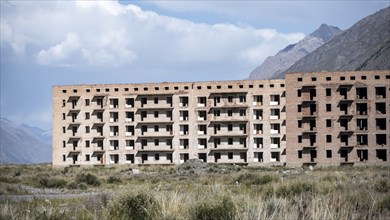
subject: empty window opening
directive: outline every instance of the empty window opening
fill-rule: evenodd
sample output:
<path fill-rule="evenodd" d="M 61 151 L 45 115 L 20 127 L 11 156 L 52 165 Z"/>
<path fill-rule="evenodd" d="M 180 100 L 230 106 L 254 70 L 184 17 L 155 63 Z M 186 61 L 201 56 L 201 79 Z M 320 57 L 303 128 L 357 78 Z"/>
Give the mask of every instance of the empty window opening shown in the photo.
<path fill-rule="evenodd" d="M 375 94 L 377 99 L 382 99 L 386 98 L 386 87 L 375 87 Z"/>
<path fill-rule="evenodd" d="M 134 149 L 135 142 L 133 141 L 135 140 L 126 140 L 126 144 L 125 148 L 128 150 L 129 149 Z"/>
<path fill-rule="evenodd" d="M 298 140 L 297 141 L 298 143 L 302 143 L 302 135 L 298 135 L 297 138 Z"/>
<path fill-rule="evenodd" d="M 376 134 L 376 144 L 378 145 L 385 146 L 387 143 L 387 139 L 386 134 Z"/>
<path fill-rule="evenodd" d="M 246 116 L 246 110 L 244 109 L 240 109 L 239 111 L 239 115 L 242 116 Z"/>
<path fill-rule="evenodd" d="M 357 145 L 368 145 L 368 135 L 366 134 L 361 134 L 356 136 L 357 138 Z"/>
<path fill-rule="evenodd" d="M 201 160 L 203 160 L 203 162 L 207 162 L 207 154 L 205 153 L 198 153 L 198 158 Z"/>
<path fill-rule="evenodd" d="M 220 116 L 220 110 L 214 110 L 213 113 L 213 115 L 217 117 L 218 116 Z"/>
<path fill-rule="evenodd" d="M 241 152 L 240 155 L 240 159 L 244 161 L 242 162 L 247 162 L 247 156 L 246 152 Z"/>
<path fill-rule="evenodd" d="M 180 139 L 180 149 L 188 149 L 189 144 L 189 140 L 187 139 Z"/>
<path fill-rule="evenodd" d="M 154 97 L 154 104 L 158 104 L 159 102 L 159 98 L 158 97 Z"/>
<path fill-rule="evenodd" d="M 368 150 L 357 150 L 357 155 L 359 159 L 359 161 L 364 162 L 362 161 L 367 161 L 368 159 Z"/>
<path fill-rule="evenodd" d="M 120 106 L 118 105 L 119 101 L 118 99 L 110 99 L 110 108 L 117 108 Z"/>
<path fill-rule="evenodd" d="M 254 155 L 254 162 L 263 162 L 263 152 L 255 152 Z"/>
<path fill-rule="evenodd" d="M 310 100 L 314 100 L 316 96 L 316 89 L 310 89 Z"/>
<path fill-rule="evenodd" d="M 366 119 L 358 119 L 356 120 L 357 126 L 357 128 L 360 130 L 367 130 L 368 128 L 368 120 Z"/>
<path fill-rule="evenodd" d="M 332 150 L 326 150 L 326 157 L 328 158 L 332 158 Z"/>
<path fill-rule="evenodd" d="M 188 105 L 188 97 L 186 96 L 178 98 L 180 99 L 180 101 L 179 105 L 183 107 L 187 107 Z"/>
<path fill-rule="evenodd" d="M 143 121 L 147 116 L 147 112 L 145 111 L 141 111 L 141 121 Z"/>
<path fill-rule="evenodd" d="M 219 159 L 221 159 L 221 153 L 214 153 L 214 162 L 218 162 Z"/>
<path fill-rule="evenodd" d="M 218 89 L 221 89 L 221 86 L 219 85 L 215 87 Z"/>
<path fill-rule="evenodd" d="M 280 138 L 271 138 L 271 141 L 270 148 L 280 148 Z"/>
<path fill-rule="evenodd" d="M 198 125 L 198 133 L 199 135 L 203 135 L 207 134 L 207 125 Z"/>
<path fill-rule="evenodd" d="M 233 145 L 233 138 L 228 138 L 228 145 Z"/>
<path fill-rule="evenodd" d="M 142 154 L 141 157 L 142 163 L 143 163 L 148 160 L 148 155 L 146 154 Z"/>
<path fill-rule="evenodd" d="M 297 97 L 301 97 L 302 95 L 302 91 L 303 90 L 299 89 L 297 91 Z"/>
<path fill-rule="evenodd" d="M 189 112 L 187 111 L 180 111 L 180 121 L 188 121 L 189 117 Z"/>
<path fill-rule="evenodd" d="M 340 121 L 340 128 L 342 128 L 342 130 L 348 130 L 348 125 L 349 119 L 340 119 L 339 123 Z"/>
<path fill-rule="evenodd" d="M 361 87 L 363 88 L 356 88 L 356 91 L 357 99 L 367 99 L 367 88 L 365 87 Z"/>
<path fill-rule="evenodd" d="M 310 150 L 310 160 L 311 162 L 315 162 L 315 160 L 317 157 L 317 150 Z"/>
<path fill-rule="evenodd" d="M 228 152 L 228 158 L 229 160 L 233 159 L 233 153 L 232 152 Z"/>
<path fill-rule="evenodd" d="M 379 81 L 380 77 L 379 75 L 375 75 L 374 77 L 377 81 L 378 79 Z"/>
<path fill-rule="evenodd" d="M 331 77 L 326 77 L 326 81 L 331 81 Z"/>
<path fill-rule="evenodd" d="M 280 96 L 278 95 L 271 95 L 270 98 L 270 105 L 279 105 L 280 100 Z"/>
<path fill-rule="evenodd" d="M 279 119 L 280 115 L 280 109 L 271 109 L 270 112 L 271 110 L 270 119 Z"/>
<path fill-rule="evenodd" d="M 326 119 L 326 127 L 332 127 L 332 120 L 330 119 Z"/>
<path fill-rule="evenodd" d="M 254 106 L 258 105 L 262 105 L 263 98 L 262 95 L 256 95 L 254 96 L 253 97 L 253 105 L 256 105 Z"/>
<path fill-rule="evenodd" d="M 263 138 L 254 138 L 254 148 L 262 148 L 263 146 Z"/>
<path fill-rule="evenodd" d="M 346 149 L 340 149 L 340 157 L 345 159 L 343 160 L 346 162 L 348 162 L 348 157 L 349 151 Z"/>
<path fill-rule="evenodd" d="M 310 146 L 315 146 L 316 142 L 316 135 L 310 135 L 309 138 L 310 142 Z"/>
<path fill-rule="evenodd" d="M 298 158 L 301 159 L 302 159 L 302 150 L 298 150 Z"/>
<path fill-rule="evenodd" d="M 246 101 L 246 96 L 239 96 L 239 99 L 240 103 L 245 103 Z"/>
<path fill-rule="evenodd" d="M 263 130 L 263 124 L 254 124 L 254 134 L 262 134 Z"/>
<path fill-rule="evenodd" d="M 205 107 L 206 105 L 206 97 L 198 97 L 198 106 L 201 107 Z"/>
<path fill-rule="evenodd" d="M 326 88 L 326 96 L 331 96 L 331 88 Z"/>
<path fill-rule="evenodd" d="M 377 117 L 376 122 L 376 129 L 379 130 L 386 130 L 386 119 L 384 118 L 380 118 L 378 119 Z"/>
<path fill-rule="evenodd" d="M 220 124 L 214 124 L 214 134 L 217 134 L 219 130 L 220 132 L 221 128 Z"/>
<path fill-rule="evenodd" d="M 90 105 L 90 99 L 85 99 L 85 105 L 88 106 Z"/>
<path fill-rule="evenodd" d="M 262 112 L 263 114 L 262 110 L 254 110 L 254 119 L 259 120 L 263 119 L 262 118 Z"/>
<path fill-rule="evenodd" d="M 155 161 L 159 161 L 160 159 L 160 155 L 159 154 L 155 154 L 154 159 L 155 157 Z"/>
<path fill-rule="evenodd" d="M 310 107 L 310 115 L 314 115 L 316 113 L 316 109 L 317 109 L 315 104 L 311 104 Z"/>
<path fill-rule="evenodd" d="M 147 99 L 148 98 L 144 97 L 142 98 L 141 99 L 141 107 L 145 107 L 143 106 L 147 104 Z"/>
<path fill-rule="evenodd" d="M 367 115 L 367 103 L 357 103 L 356 105 L 357 109 L 356 110 L 358 115 Z"/>
<path fill-rule="evenodd" d="M 119 150 L 119 141 L 117 140 L 110 140 L 110 150 Z"/>
<path fill-rule="evenodd" d="M 158 118 L 159 116 L 159 112 L 158 111 L 154 111 L 154 118 Z"/>
<path fill-rule="evenodd" d="M 215 138 L 214 141 L 214 148 L 217 148 L 220 144 L 221 146 L 221 139 L 219 138 Z"/>
<path fill-rule="evenodd" d="M 386 103 L 382 102 L 384 103 L 375 103 L 376 109 L 376 113 L 379 114 L 386 114 Z"/>
<path fill-rule="evenodd" d="M 183 163 L 187 161 L 188 159 L 189 161 L 189 154 L 187 153 L 183 153 L 185 154 L 180 154 L 180 163 Z"/>
<path fill-rule="evenodd" d="M 126 163 L 134 163 L 134 154 L 126 154 Z"/>
<path fill-rule="evenodd" d="M 340 97 L 341 95 L 343 99 L 347 99 L 348 97 L 348 88 L 344 87 L 343 87 L 339 88 Z"/>
<path fill-rule="evenodd" d="M 159 132 L 159 125 L 154 125 L 154 130 L 155 132 Z"/>
<path fill-rule="evenodd" d="M 110 122 L 118 122 L 119 118 L 119 116 L 118 112 L 110 112 Z"/>
<path fill-rule="evenodd" d="M 244 147 L 245 149 L 247 147 L 246 142 L 246 138 L 240 138 L 239 141 L 240 145 Z"/>
<path fill-rule="evenodd" d="M 331 143 L 332 141 L 332 135 L 326 135 L 326 141 L 327 143 Z"/>
<path fill-rule="evenodd" d="M 226 86 L 229 88 L 227 89 L 232 89 L 234 87 L 231 85 Z"/>
<path fill-rule="evenodd" d="M 302 82 L 302 78 L 297 78 L 298 83 L 299 82 Z"/>
<path fill-rule="evenodd" d="M 229 117 L 233 116 L 233 110 L 232 109 L 228 109 L 227 112 L 227 113 Z"/>
<path fill-rule="evenodd" d="M 172 97 L 166 97 L 166 102 L 171 108 L 172 106 Z"/>
<path fill-rule="evenodd" d="M 189 125 L 180 125 L 180 135 L 188 135 L 189 133 Z"/>
<path fill-rule="evenodd" d="M 280 162 L 280 152 L 271 152 L 271 155 L 270 162 Z"/>
<path fill-rule="evenodd" d="M 340 135 L 340 141 L 342 145 L 347 146 L 348 146 L 349 140 L 349 136 L 347 135 Z"/>
<path fill-rule="evenodd" d="M 376 152 L 376 157 L 381 160 L 383 161 L 387 161 L 387 153 L 385 149 L 377 149 Z"/>
<path fill-rule="evenodd" d="M 329 112 L 331 111 L 331 104 L 326 104 L 326 111 Z"/>

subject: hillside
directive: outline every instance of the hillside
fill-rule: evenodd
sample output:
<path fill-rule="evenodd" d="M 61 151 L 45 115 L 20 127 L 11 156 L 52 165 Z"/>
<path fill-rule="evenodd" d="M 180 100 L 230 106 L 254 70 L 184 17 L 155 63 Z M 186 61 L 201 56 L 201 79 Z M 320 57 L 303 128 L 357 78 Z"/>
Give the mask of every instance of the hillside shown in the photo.
<path fill-rule="evenodd" d="M 42 163 L 51 162 L 51 133 L 38 128 L 28 126 L 24 124 L 22 125 L 17 125 L 11 121 L 1 117 L 0 130 L 0 164 L 21 164 Z"/>
<path fill-rule="evenodd" d="M 390 7 L 383 9 L 372 15 L 368 16 L 361 20 L 345 31 L 300 60 L 290 67 L 286 72 L 302 72 L 325 71 L 369 70 L 379 70 L 390 69 Z M 278 77 L 284 76 L 285 75 L 280 73 Z"/>
<path fill-rule="evenodd" d="M 319 28 L 296 44 L 289 45 L 274 56 L 269 57 L 259 66 L 250 73 L 249 79 L 264 79 L 275 78 L 275 76 L 286 71 L 290 67 L 297 61 L 310 53 L 342 32 L 339 28 L 326 25 L 327 24 L 322 24 Z"/>

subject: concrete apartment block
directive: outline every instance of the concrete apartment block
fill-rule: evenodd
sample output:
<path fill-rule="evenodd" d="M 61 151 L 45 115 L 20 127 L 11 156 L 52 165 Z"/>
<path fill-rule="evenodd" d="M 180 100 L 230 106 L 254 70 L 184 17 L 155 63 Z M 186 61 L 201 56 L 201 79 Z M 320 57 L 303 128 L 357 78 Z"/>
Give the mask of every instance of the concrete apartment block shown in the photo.
<path fill-rule="evenodd" d="M 286 162 L 287 166 L 300 166 L 304 164 L 338 165 L 345 164 L 389 164 L 390 142 L 390 70 L 382 71 L 340 72 L 300 73 L 287 74 L 285 79 L 286 85 L 287 133 Z"/>
<path fill-rule="evenodd" d="M 190 82 L 186 83 L 160 83 L 53 86 L 53 166 L 128 164 L 176 164 L 183 163 L 187 160 L 197 158 L 209 163 L 224 163 L 266 165 L 282 165 L 286 160 L 286 131 L 285 80 L 259 80 L 251 81 Z"/>

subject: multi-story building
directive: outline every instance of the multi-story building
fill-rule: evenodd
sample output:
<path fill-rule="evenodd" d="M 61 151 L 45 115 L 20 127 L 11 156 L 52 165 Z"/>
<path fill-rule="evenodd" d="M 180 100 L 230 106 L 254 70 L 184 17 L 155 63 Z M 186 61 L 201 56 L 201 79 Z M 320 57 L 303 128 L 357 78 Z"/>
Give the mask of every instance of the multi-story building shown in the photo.
<path fill-rule="evenodd" d="M 350 163 L 389 164 L 388 159 L 390 151 L 390 70 L 381 71 L 301 73 L 286 74 L 286 80 L 225 81 L 207 82 L 130 84 L 88 85 L 53 86 L 53 166 L 80 165 L 139 164 L 178 164 L 190 159 L 200 159 L 209 163 L 226 163 L 260 165 L 277 165 L 300 166 L 304 164 L 339 164 Z"/>
<path fill-rule="evenodd" d="M 388 159 L 390 151 L 390 107 L 390 71 L 363 71 L 361 72 L 344 72 L 300 73 L 286 74 L 286 86 L 287 132 L 286 164 L 290 166 L 300 166 L 304 164 L 333 164 L 374 164 L 381 163 L 389 164 Z"/>
<path fill-rule="evenodd" d="M 53 164 L 57 166 L 66 165 L 145 164 L 176 164 L 197 158 L 209 163 L 262 164 L 283 164 L 285 160 L 286 137 L 285 88 L 284 80 L 261 81 L 240 81 L 173 83 L 129 84 L 53 86 Z"/>

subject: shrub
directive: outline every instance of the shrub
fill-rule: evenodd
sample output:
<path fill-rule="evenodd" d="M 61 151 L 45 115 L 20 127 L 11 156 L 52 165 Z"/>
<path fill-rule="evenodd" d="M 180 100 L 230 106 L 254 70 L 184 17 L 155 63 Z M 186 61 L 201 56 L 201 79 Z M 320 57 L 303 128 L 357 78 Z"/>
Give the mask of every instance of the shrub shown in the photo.
<path fill-rule="evenodd" d="M 385 198 L 377 203 L 375 207 L 375 210 L 379 212 L 383 212 L 385 210 L 390 211 L 390 196 L 386 196 Z"/>
<path fill-rule="evenodd" d="M 315 190 L 315 186 L 313 183 L 303 182 L 296 182 L 289 185 L 282 185 L 278 187 L 275 191 L 275 195 L 278 197 L 289 198 L 291 198 L 302 193 L 310 193 L 314 191 Z"/>
<path fill-rule="evenodd" d="M 107 179 L 107 183 L 111 184 L 116 183 L 121 183 L 122 181 L 120 178 L 112 176 L 111 176 Z"/>
<path fill-rule="evenodd" d="M 194 209 L 193 214 L 194 219 L 211 219 L 215 220 L 222 219 L 220 220 L 231 219 L 235 219 L 236 213 L 236 209 L 235 205 L 230 197 L 224 196 L 222 197 L 213 197 L 215 198 L 209 200 L 203 201 L 197 203 Z"/>
<path fill-rule="evenodd" d="M 85 183 L 89 185 L 95 186 L 99 186 L 101 184 L 100 181 L 95 175 L 91 174 L 87 173 L 89 174 L 78 174 L 76 177 L 76 182 L 79 183 Z"/>
<path fill-rule="evenodd" d="M 253 185 L 264 185 L 273 181 L 276 179 L 274 176 L 268 175 L 258 175 L 251 173 L 242 173 L 244 174 L 240 174 L 238 178 L 235 180 L 237 181 L 248 186 Z"/>
<path fill-rule="evenodd" d="M 382 179 L 377 181 L 376 181 L 374 185 L 374 188 L 377 192 L 384 193 L 390 192 L 390 182 L 384 179 Z"/>
<path fill-rule="evenodd" d="M 72 183 L 70 183 L 67 185 L 68 189 L 80 189 L 84 190 L 87 189 L 87 185 L 84 183 L 70 182 Z"/>
<path fill-rule="evenodd" d="M 67 181 L 63 179 L 54 178 L 42 177 L 40 178 L 39 178 L 38 182 L 40 186 L 40 187 L 49 188 L 63 188 L 67 185 Z"/>
<path fill-rule="evenodd" d="M 132 219 L 137 220 L 156 219 L 161 214 L 160 205 L 153 195 L 147 194 L 143 192 L 137 194 L 127 193 L 114 200 L 109 209 L 110 218 L 111 216 L 115 219 Z"/>

